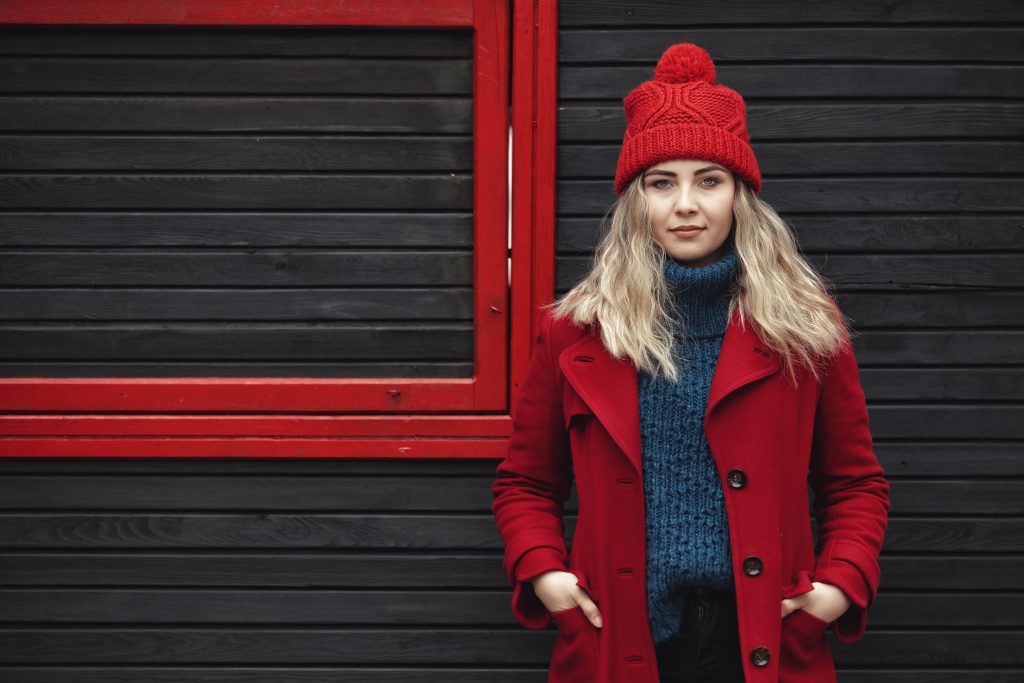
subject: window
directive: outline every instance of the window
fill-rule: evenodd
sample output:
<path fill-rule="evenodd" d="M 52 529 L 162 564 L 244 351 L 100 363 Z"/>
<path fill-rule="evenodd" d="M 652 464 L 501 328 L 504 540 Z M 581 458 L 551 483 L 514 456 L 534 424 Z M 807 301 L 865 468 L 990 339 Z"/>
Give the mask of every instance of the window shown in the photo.
<path fill-rule="evenodd" d="M 512 229 L 512 292 L 508 280 L 510 17 L 506 1 L 324 4 L 294 0 L 217 6 L 191 1 L 135 8 L 111 1 L 41 8 L 32 2 L 9 2 L 3 19 L 14 66 L 7 110 L 29 139 L 8 171 L 28 176 L 0 195 L 0 257 L 6 263 L 0 293 L 11 305 L 1 329 L 2 406 L 0 454 L 17 456 L 374 457 L 491 457 L 503 455 L 515 378 L 525 370 L 540 303 L 553 288 L 553 227 L 537 218 L 553 201 L 554 115 L 538 124 L 531 34 L 523 33 L 512 125 L 523 132 L 514 138 Z M 533 32 L 533 3 L 516 4 L 515 24 Z M 84 68 L 77 79 L 60 55 L 69 55 Z M 536 152 L 541 135 L 549 136 L 547 163 Z M 535 190 L 542 165 L 551 191 Z M 414 223 L 390 234 L 379 229 L 404 220 Z M 450 171 L 444 163 L 459 157 L 472 163 Z M 464 40 L 466 59 L 453 54 Z"/>

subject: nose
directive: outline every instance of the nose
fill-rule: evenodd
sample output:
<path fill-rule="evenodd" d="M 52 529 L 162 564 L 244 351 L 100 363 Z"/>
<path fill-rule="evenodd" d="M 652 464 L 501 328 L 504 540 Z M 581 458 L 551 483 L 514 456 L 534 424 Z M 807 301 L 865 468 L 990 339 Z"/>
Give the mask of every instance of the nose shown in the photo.
<path fill-rule="evenodd" d="M 694 198 L 694 194 L 684 183 L 680 188 L 676 203 L 676 211 L 683 214 L 689 214 L 696 210 L 696 204 Z"/>

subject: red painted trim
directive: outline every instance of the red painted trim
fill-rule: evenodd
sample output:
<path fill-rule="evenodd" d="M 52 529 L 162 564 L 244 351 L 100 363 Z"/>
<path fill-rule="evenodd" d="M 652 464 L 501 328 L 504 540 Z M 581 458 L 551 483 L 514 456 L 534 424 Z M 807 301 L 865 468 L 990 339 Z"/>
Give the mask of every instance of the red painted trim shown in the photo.
<path fill-rule="evenodd" d="M 390 416 L 334 415 L 299 416 L 291 415 L 124 415 L 88 414 L 61 415 L 44 414 L 40 415 L 0 415 L 0 433 L 18 437 L 82 437 L 153 436 L 178 438 L 187 437 L 253 437 L 270 436 L 327 438 L 350 437 L 424 438 L 455 437 L 507 438 L 511 433 L 511 418 L 507 415 L 477 415 L 465 416 L 443 415 Z"/>
<path fill-rule="evenodd" d="M 32 438 L 9 437 L 0 440 L 0 457 L 95 457 L 100 458 L 123 457 L 198 458 L 215 457 L 260 458 L 452 458 L 465 459 L 500 458 L 505 455 L 508 440 L 469 438 L 408 439 L 338 438 L 325 439 L 277 438 L 257 438 L 247 437 L 231 439 L 193 438 L 54 438 L 50 437 Z"/>
<path fill-rule="evenodd" d="M 509 66 L 510 56 L 508 6 L 506 0 L 475 0 L 476 39 L 474 43 L 474 195 L 474 230 L 475 368 L 477 380 L 474 407 L 478 409 L 506 410 L 508 397 L 508 315 L 509 285 L 507 275 L 508 208 Z"/>
<path fill-rule="evenodd" d="M 477 382 L 471 379 L 458 380 L 414 379 L 409 378 L 334 380 L 274 377 L 270 378 L 42 378 L 11 378 L 0 381 L 0 410 L 39 411 L 114 411 L 185 412 L 208 411 L 286 411 L 290 412 L 359 411 L 400 412 L 478 410 L 473 398 Z"/>
<path fill-rule="evenodd" d="M 539 329 L 541 314 L 536 306 L 553 300 L 555 291 L 557 116 L 558 19 L 557 0 L 540 0 L 538 5 L 535 82 L 536 133 L 532 185 L 537 188 L 534 203 L 533 226 L 535 241 L 531 259 L 535 266 L 535 301 L 533 323 L 534 329 Z"/>
<path fill-rule="evenodd" d="M 535 119 L 534 67 L 536 56 L 534 40 L 536 34 L 534 2 L 514 2 L 513 53 L 516 57 L 513 63 L 512 86 L 512 138 L 513 158 L 511 203 L 512 225 L 511 248 L 511 278 L 513 285 L 511 294 L 510 405 L 515 406 L 519 386 L 525 376 L 531 345 L 535 332 L 532 322 L 532 311 L 535 306 L 536 298 L 532 258 L 533 232 L 533 200 L 536 189 L 531 181 L 534 161 Z"/>
<path fill-rule="evenodd" d="M 510 405 L 514 407 L 540 325 L 541 312 L 538 307 L 553 300 L 555 292 L 555 204 L 557 137 L 557 0 L 540 0 L 536 3 L 522 2 L 516 4 L 514 38 L 513 115 L 514 119 L 513 154 L 513 284 L 513 293 L 511 367 L 512 396 Z"/>
<path fill-rule="evenodd" d="M 471 2 L 464 0 L 336 0 L 326 2 L 319 0 L 90 0 L 2 0 L 0 24 L 63 24 L 262 25 L 314 25 L 413 26 L 472 26 L 474 8 Z"/>

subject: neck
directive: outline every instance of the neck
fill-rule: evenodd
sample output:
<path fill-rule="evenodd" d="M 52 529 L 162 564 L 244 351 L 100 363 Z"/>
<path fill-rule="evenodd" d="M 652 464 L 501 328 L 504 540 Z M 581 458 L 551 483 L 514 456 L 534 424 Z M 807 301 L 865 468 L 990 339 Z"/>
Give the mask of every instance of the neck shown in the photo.
<path fill-rule="evenodd" d="M 694 338 L 714 336 L 722 333 L 728 322 L 728 309 L 730 301 L 730 285 L 737 266 L 737 257 L 733 246 L 729 245 L 718 260 L 705 266 L 692 268 L 666 255 L 664 267 L 664 277 L 677 309 L 674 316 L 688 338 Z"/>

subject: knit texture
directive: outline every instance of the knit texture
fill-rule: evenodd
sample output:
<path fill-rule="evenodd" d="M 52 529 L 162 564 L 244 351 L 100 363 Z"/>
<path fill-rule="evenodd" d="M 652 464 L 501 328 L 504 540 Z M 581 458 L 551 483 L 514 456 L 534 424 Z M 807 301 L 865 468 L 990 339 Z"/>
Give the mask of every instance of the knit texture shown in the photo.
<path fill-rule="evenodd" d="M 721 482 L 703 428 L 708 395 L 728 321 L 729 285 L 738 260 L 731 244 L 722 258 L 702 268 L 690 268 L 666 256 L 664 276 L 679 309 L 676 319 L 677 328 L 675 349 L 680 378 L 677 384 L 661 376 L 655 379 L 644 371 L 638 372 L 638 383 L 646 517 L 648 607 L 652 634 L 656 644 L 665 641 L 680 628 L 687 587 L 701 585 L 721 590 L 733 587 L 729 533 Z M 682 324 L 682 338 L 677 325 Z"/>
<path fill-rule="evenodd" d="M 627 123 L 614 181 L 616 194 L 621 195 L 627 184 L 639 173 L 659 162 L 675 159 L 697 159 L 714 161 L 732 170 L 747 181 L 756 193 L 760 192 L 762 180 L 747 128 L 745 102 L 739 93 L 716 82 L 716 69 L 708 53 L 693 43 L 679 43 L 669 47 L 659 60 L 654 73 L 655 78 L 641 83 L 623 99 Z"/>

